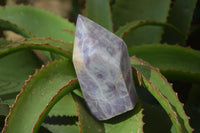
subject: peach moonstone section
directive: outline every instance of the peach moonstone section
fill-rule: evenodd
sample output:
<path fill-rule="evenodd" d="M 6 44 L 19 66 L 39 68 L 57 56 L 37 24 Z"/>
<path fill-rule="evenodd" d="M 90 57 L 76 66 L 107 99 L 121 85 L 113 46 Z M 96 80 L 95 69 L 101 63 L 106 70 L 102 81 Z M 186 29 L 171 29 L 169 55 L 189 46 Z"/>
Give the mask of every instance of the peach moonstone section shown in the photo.
<path fill-rule="evenodd" d="M 126 45 L 123 40 L 118 37 L 114 34 L 92 21 L 87 18 L 83 16 L 79 15 L 77 20 L 75 40 L 73 52 L 73 61 L 82 92 L 88 106 L 92 114 L 99 120 L 106 120 L 130 110 L 134 108 L 137 100 L 135 88 L 133 81 L 132 72 L 128 53 Z"/>

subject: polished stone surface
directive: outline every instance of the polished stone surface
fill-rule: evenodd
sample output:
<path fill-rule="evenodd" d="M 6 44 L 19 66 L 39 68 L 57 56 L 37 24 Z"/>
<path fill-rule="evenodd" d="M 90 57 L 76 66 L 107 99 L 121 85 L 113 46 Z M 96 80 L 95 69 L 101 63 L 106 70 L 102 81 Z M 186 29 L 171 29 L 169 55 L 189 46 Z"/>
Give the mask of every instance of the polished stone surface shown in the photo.
<path fill-rule="evenodd" d="M 126 45 L 123 40 L 104 28 L 83 16 L 79 15 L 77 20 L 75 40 L 73 54 L 73 61 L 77 75 L 81 88 L 83 95 L 91 112 L 97 119 L 102 120 L 106 120 L 130 110 L 134 108 L 137 100 L 135 88 L 133 81 L 132 72 L 128 53 Z"/>

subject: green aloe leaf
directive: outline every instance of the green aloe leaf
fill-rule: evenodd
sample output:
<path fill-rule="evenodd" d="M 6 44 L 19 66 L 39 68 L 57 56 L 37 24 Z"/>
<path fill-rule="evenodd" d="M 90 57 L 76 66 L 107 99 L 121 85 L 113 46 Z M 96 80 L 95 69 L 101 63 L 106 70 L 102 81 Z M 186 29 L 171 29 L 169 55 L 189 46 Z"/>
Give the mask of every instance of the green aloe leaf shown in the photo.
<path fill-rule="evenodd" d="M 42 126 L 46 128 L 50 131 L 52 132 L 50 133 L 78 133 L 79 131 L 79 130 L 78 126 L 74 125 L 56 125 L 46 124 L 42 124 Z"/>
<path fill-rule="evenodd" d="M 109 30 L 112 31 L 112 25 L 111 14 L 110 10 L 109 1 L 107 0 L 86 0 L 86 16 L 97 23 Z"/>
<path fill-rule="evenodd" d="M 30 38 L 34 36 L 30 33 L 21 28 L 14 24 L 8 21 L 0 19 L 0 29 L 5 30 L 10 30 L 27 38 Z"/>
<path fill-rule="evenodd" d="M 131 59 L 131 65 L 137 70 L 139 82 L 140 81 L 148 90 L 157 100 L 165 110 L 168 114 L 173 124 L 173 126 L 176 130 L 177 132 L 181 132 L 181 131 L 189 133 L 193 132 L 192 131 L 191 127 L 190 127 L 188 118 L 185 113 L 182 105 L 172 88 L 172 87 L 167 81 L 164 76 L 161 75 L 158 69 L 153 68 L 152 66 L 144 61 L 133 56 L 133 57 L 129 58 Z"/>
<path fill-rule="evenodd" d="M 141 106 L 141 104 L 139 103 L 135 106 L 134 110 L 132 110 L 128 112 L 121 115 L 115 117 L 109 120 L 105 121 L 98 121 L 90 112 L 86 105 L 86 104 L 83 99 L 76 95 L 73 95 L 73 96 L 78 108 L 79 118 L 79 131 L 82 133 L 94 133 L 92 132 L 99 133 L 116 133 L 132 132 L 136 132 L 140 133 L 143 132 L 143 126 L 144 124 L 142 120 L 143 116 Z"/>
<path fill-rule="evenodd" d="M 78 88 L 78 84 L 73 66 L 71 62 L 72 61 L 64 60 L 60 60 L 51 63 L 46 66 L 44 66 L 32 76 L 29 79 L 23 87 L 20 93 L 17 97 L 16 101 L 12 108 L 10 113 L 7 117 L 3 132 L 9 132 L 7 133 L 18 132 L 24 133 L 27 132 L 37 132 L 41 124 L 45 117 L 56 102 L 68 93 L 72 91 L 73 89 Z M 71 80 L 74 79 L 76 80 Z"/>
<path fill-rule="evenodd" d="M 72 94 L 69 94 L 65 96 L 57 102 L 53 108 L 52 108 L 48 114 L 48 116 L 66 116 L 64 115 L 71 116 L 77 116 L 77 108 L 75 103 L 71 95 Z"/>
<path fill-rule="evenodd" d="M 78 88 L 79 87 L 78 80 L 76 79 L 72 80 L 70 80 L 67 85 L 66 85 L 59 90 L 56 95 L 53 96 L 53 97 L 46 106 L 44 110 L 43 110 L 34 126 L 34 127 L 32 132 L 37 133 L 43 121 L 49 112 L 56 103 L 67 94 L 71 93 L 73 90 Z M 70 104 L 69 106 L 71 106 Z M 67 112 L 66 113 L 67 115 Z"/>
<path fill-rule="evenodd" d="M 15 44 L 20 44 L 22 42 L 28 44 L 34 43 L 35 44 L 49 44 L 53 46 L 62 48 L 62 49 L 71 51 L 72 53 L 73 47 L 73 43 L 70 43 L 64 42 L 60 40 L 56 40 L 49 37 L 45 38 L 35 38 L 27 39 L 14 43 Z"/>
<path fill-rule="evenodd" d="M 182 31 L 186 37 L 188 35 L 190 27 L 192 20 L 194 10 L 196 6 L 197 0 L 185 0 L 184 2 L 181 0 L 176 0 L 173 4 L 172 8 L 169 13 L 168 19 L 168 23 L 172 24 Z M 181 38 L 172 32 L 167 29 L 166 29 L 163 37 L 163 41 L 168 43 L 170 44 L 174 44 L 178 43 L 181 44 L 185 44 L 186 39 Z"/>
<path fill-rule="evenodd" d="M 142 115 L 143 110 L 141 108 L 141 104 L 139 103 L 135 106 L 134 110 L 131 111 L 125 114 L 123 114 L 120 116 L 115 117 L 117 118 L 111 119 L 109 123 L 106 123 L 104 124 L 105 126 L 106 133 L 125 133 L 123 132 L 132 133 L 143 133 L 143 124 L 144 126 L 143 117 L 143 113 Z"/>
<path fill-rule="evenodd" d="M 5 46 L 0 49 L 0 56 L 4 58 L 0 60 L 1 64 L 0 71 L 2 74 L 0 77 L 0 90 L 1 88 L 0 96 L 3 100 L 5 102 L 11 104 L 13 103 L 18 92 L 20 91 L 21 87 L 24 83 L 24 82 L 28 77 L 28 75 L 33 74 L 35 68 L 39 68 L 41 64 L 41 63 L 38 59 L 33 53 L 29 51 L 25 51 L 14 53 L 13 55 L 8 55 L 12 53 L 21 50 L 29 48 L 34 49 L 39 49 L 46 50 L 60 54 L 71 59 L 72 44 L 71 43 L 67 43 L 49 38 L 34 38 L 32 39 L 26 39 L 23 41 L 14 43 L 9 45 L 10 46 Z M 13 62 L 15 65 L 14 67 L 12 64 Z M 9 56 L 5 57 L 4 57 L 5 55 Z M 16 67 L 17 69 L 19 71 L 16 71 Z"/>
<path fill-rule="evenodd" d="M 177 45 L 173 46 L 169 45 L 160 45 L 156 44 L 154 45 L 146 45 L 136 46 L 129 48 L 129 53 L 131 56 L 134 55 L 148 62 L 153 66 L 159 68 L 164 75 L 168 78 L 174 80 L 182 80 L 199 83 L 200 81 L 200 61 L 199 63 L 200 57 L 200 52 L 192 49 L 190 48 L 185 48 Z"/>
<path fill-rule="evenodd" d="M 61 17 L 49 12 L 42 10 L 41 9 L 28 6 L 8 6 L 4 7 L 1 7 L 0 10 L 0 19 L 6 20 L 10 22 L 11 23 L 15 24 L 20 27 L 31 33 L 37 37 L 51 37 L 55 39 L 60 40 L 67 42 L 73 42 L 74 40 L 74 36 L 75 28 L 74 24 L 70 23 L 68 20 L 61 18 Z"/>
<path fill-rule="evenodd" d="M 167 16 L 168 16 L 168 12 L 170 5 L 171 0 L 159 1 L 161 0 L 125 0 L 127 1 L 121 0 L 116 0 L 113 6 L 112 7 L 112 12 L 114 27 L 114 31 L 115 31 L 128 22 L 130 22 L 138 20 L 147 20 L 161 22 L 166 22 Z M 146 26 L 135 30 L 129 34 L 130 35 L 125 38 L 124 37 L 125 42 L 129 45 L 137 44 L 148 43 L 160 42 L 162 33 L 163 33 L 163 29 L 160 27 L 158 27 Z"/>
<path fill-rule="evenodd" d="M 137 29 L 138 28 L 146 26 L 153 26 L 160 27 L 164 27 L 168 28 L 172 30 L 177 34 L 183 38 L 185 38 L 185 35 L 178 29 L 172 25 L 167 23 L 152 21 L 141 21 L 135 20 L 137 21 L 134 21 L 125 25 L 124 26 L 119 28 L 119 29 L 114 33 L 118 36 L 124 39 L 124 37 L 125 39 L 127 35 L 128 37 L 130 33 L 131 36 L 131 32 Z M 129 44 L 128 46 L 130 46 Z"/>
<path fill-rule="evenodd" d="M 70 41 L 70 43 L 59 40 L 56 40 L 49 37 L 45 38 L 38 38 L 26 39 L 20 42 L 15 43 L 14 45 L 16 45 L 22 43 L 22 42 L 26 44 L 32 44 L 30 43 L 34 44 L 45 45 L 50 45 L 58 49 L 61 49 L 62 51 L 65 50 L 65 52 L 71 54 L 67 57 L 71 58 L 71 55 L 73 49 L 73 45 Z M 48 56 L 48 60 L 55 59 L 55 58 L 59 59 L 60 57 L 59 55 L 55 54 L 55 53 L 53 50 L 51 54 L 48 53 L 51 51 L 47 52 L 43 51 L 43 53 L 47 58 Z"/>
<path fill-rule="evenodd" d="M 24 83 L 27 78 L 28 80 L 28 76 L 34 73 L 35 69 L 40 67 L 41 66 L 41 62 L 36 56 L 34 53 L 28 50 L 23 50 L 9 55 L 5 57 L 0 59 L 0 97 L 3 101 L 12 105 L 15 99 L 16 95 L 20 92 L 21 88 L 21 87 Z"/>
<path fill-rule="evenodd" d="M 37 39 L 27 39 L 23 41 L 19 42 L 13 43 L 12 44 L 7 46 L 8 47 L 2 47 L 0 50 L 0 57 L 3 57 L 11 53 L 22 50 L 27 49 L 35 49 L 44 50 L 55 53 L 59 54 L 68 58 L 71 59 L 72 55 L 71 51 L 72 47 L 73 46 L 68 43 L 66 43 L 59 41 L 53 40 L 48 38 L 46 39 L 39 39 L 35 38 Z"/>

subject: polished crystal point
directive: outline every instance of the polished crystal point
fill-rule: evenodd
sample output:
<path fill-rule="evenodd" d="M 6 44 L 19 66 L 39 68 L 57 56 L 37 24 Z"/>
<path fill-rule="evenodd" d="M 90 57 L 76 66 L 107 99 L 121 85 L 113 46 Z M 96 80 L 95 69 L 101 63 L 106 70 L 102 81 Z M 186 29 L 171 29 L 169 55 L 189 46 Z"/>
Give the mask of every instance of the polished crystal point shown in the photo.
<path fill-rule="evenodd" d="M 130 64 L 129 56 L 126 45 L 123 40 L 104 28 L 94 22 L 83 16 L 79 15 L 77 20 L 76 29 L 75 40 L 73 52 L 73 61 L 82 92 L 88 106 L 91 112 L 97 119 L 102 120 L 106 120 L 130 110 L 134 108 L 137 100 L 135 88 L 133 81 L 131 65 Z"/>

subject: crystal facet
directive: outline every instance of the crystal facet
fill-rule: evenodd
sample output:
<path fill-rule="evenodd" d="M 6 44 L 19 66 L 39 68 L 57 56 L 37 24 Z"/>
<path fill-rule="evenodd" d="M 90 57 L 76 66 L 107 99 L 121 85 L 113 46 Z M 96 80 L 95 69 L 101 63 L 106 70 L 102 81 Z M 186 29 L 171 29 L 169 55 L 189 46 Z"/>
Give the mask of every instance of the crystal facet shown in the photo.
<path fill-rule="evenodd" d="M 97 119 L 102 120 L 106 120 L 123 113 L 134 108 L 137 100 L 134 83 L 133 82 L 132 71 L 130 63 L 129 56 L 126 45 L 123 40 L 104 28 L 94 22 L 83 16 L 79 15 L 77 20 L 75 40 L 73 52 L 73 61 L 82 92 L 84 97 L 91 112 Z"/>

